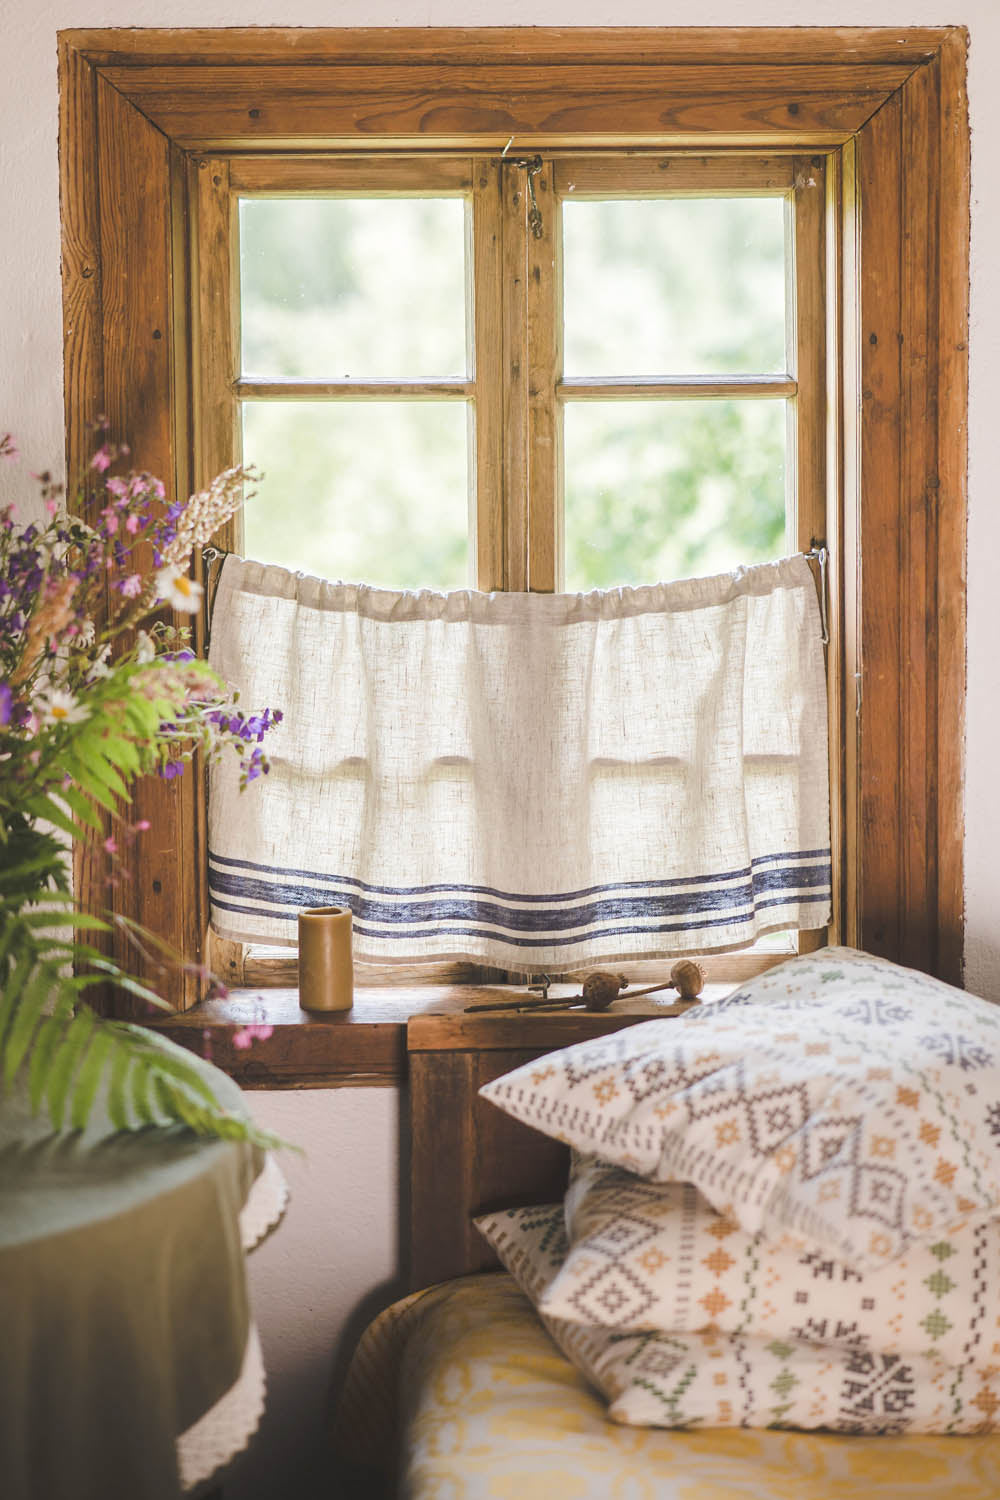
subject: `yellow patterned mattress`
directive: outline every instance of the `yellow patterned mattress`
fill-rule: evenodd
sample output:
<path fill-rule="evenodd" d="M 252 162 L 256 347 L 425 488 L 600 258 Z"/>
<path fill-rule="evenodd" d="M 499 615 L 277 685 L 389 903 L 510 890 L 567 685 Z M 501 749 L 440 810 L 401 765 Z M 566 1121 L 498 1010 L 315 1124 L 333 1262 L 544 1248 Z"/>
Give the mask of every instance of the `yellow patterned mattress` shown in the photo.
<path fill-rule="evenodd" d="M 901 1500 L 1000 1500 L 1000 1434 L 978 1437 L 860 1437 L 763 1430 L 718 1429 L 689 1432 L 615 1426 L 606 1419 L 604 1403 L 555 1347 L 526 1298 L 508 1275 L 492 1273 L 447 1282 L 393 1304 L 372 1323 L 359 1345 L 338 1410 L 335 1437 L 338 1453 L 353 1465 L 391 1475 L 388 1492 L 402 1500 L 738 1500 Z"/>

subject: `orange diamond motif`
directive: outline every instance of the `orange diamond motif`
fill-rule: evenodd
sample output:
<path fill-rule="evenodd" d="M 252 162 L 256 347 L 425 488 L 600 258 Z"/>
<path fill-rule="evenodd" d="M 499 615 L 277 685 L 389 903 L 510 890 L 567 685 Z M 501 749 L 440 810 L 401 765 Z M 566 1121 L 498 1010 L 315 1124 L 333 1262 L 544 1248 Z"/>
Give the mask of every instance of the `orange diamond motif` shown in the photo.
<path fill-rule="evenodd" d="M 731 1300 L 716 1288 L 701 1299 L 701 1304 L 710 1316 L 714 1317 L 731 1305 Z"/>
<path fill-rule="evenodd" d="M 921 1140 L 932 1147 L 936 1146 L 939 1140 L 941 1132 L 941 1128 L 925 1121 L 921 1125 L 919 1132 Z"/>
<path fill-rule="evenodd" d="M 737 1120 L 729 1120 L 716 1125 L 715 1131 L 717 1146 L 721 1147 L 740 1142 L 741 1136 Z"/>
<path fill-rule="evenodd" d="M 824 1055 L 829 1053 L 831 1045 L 827 1042 L 816 1042 L 807 1044 L 804 1050 L 806 1055 Z"/>
<path fill-rule="evenodd" d="M 1000 1406 L 1000 1402 L 997 1398 L 988 1388 L 984 1387 L 973 1400 L 971 1404 L 978 1408 L 988 1417 L 992 1417 Z"/>
<path fill-rule="evenodd" d="M 618 1093 L 618 1089 L 613 1080 L 608 1079 L 602 1081 L 595 1086 L 594 1091 L 595 1097 L 600 1104 L 608 1104 Z"/>
<path fill-rule="evenodd" d="M 882 1136 L 873 1136 L 871 1144 L 871 1155 L 888 1158 L 894 1157 L 896 1148 L 896 1142 L 894 1138 Z"/>
<path fill-rule="evenodd" d="M 720 1240 L 737 1231 L 738 1227 L 737 1223 L 727 1218 L 723 1217 L 714 1221 L 709 1227 L 707 1232 L 711 1234 Z"/>
<path fill-rule="evenodd" d="M 715 1275 L 722 1275 L 736 1263 L 734 1259 L 720 1247 L 703 1260 L 703 1264 Z"/>
<path fill-rule="evenodd" d="M 958 1196 L 957 1201 L 959 1209 L 964 1213 L 970 1213 L 980 1208 L 977 1203 L 962 1196 Z"/>
<path fill-rule="evenodd" d="M 901 1086 L 897 1086 L 896 1099 L 898 1104 L 913 1108 L 918 1108 L 920 1100 L 920 1095 L 919 1091 Z"/>
<path fill-rule="evenodd" d="M 950 1187 L 955 1177 L 957 1168 L 943 1158 L 939 1158 L 938 1162 L 934 1175 L 935 1179 L 944 1185 Z"/>
<path fill-rule="evenodd" d="M 643 1253 L 639 1258 L 639 1263 L 647 1272 L 652 1273 L 667 1263 L 669 1257 L 659 1250 L 651 1249 Z"/>

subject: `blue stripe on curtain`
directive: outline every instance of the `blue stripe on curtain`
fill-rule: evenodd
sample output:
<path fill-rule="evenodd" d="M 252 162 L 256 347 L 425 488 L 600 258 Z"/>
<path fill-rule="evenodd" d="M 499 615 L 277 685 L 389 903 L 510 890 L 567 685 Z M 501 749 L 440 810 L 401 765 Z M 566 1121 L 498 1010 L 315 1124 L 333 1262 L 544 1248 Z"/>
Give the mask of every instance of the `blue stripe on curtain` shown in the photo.
<path fill-rule="evenodd" d="M 358 881 L 317 876 L 298 870 L 284 871 L 210 855 L 209 882 L 214 906 L 222 910 L 292 922 L 303 907 L 337 904 L 352 909 L 357 933 L 382 939 L 493 935 L 514 947 L 563 946 L 599 936 L 667 932 L 687 927 L 699 929 L 745 921 L 761 909 L 829 900 L 831 876 L 830 850 L 760 856 L 746 869 L 684 880 L 620 883 L 557 896 L 520 897 L 464 885 L 397 889 L 372 887 Z M 499 900 L 463 899 L 481 893 L 498 896 Z M 661 894 L 623 895 L 627 890 L 657 891 Z M 406 902 L 379 898 L 405 894 Z M 559 903 L 584 899 L 584 903 L 568 907 Z M 472 926 L 444 925 L 457 922 L 476 923 Z"/>

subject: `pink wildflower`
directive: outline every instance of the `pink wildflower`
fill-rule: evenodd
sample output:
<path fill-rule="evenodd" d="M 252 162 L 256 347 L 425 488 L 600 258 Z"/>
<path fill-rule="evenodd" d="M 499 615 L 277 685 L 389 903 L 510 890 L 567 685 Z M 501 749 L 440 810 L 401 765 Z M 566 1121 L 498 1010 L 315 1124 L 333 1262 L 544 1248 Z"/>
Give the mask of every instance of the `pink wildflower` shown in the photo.
<path fill-rule="evenodd" d="M 138 597 L 142 590 L 142 577 L 138 572 L 127 577 L 121 584 L 121 593 L 126 597 L 131 598 Z"/>
<path fill-rule="evenodd" d="M 50 498 L 45 503 L 45 509 L 50 516 L 55 516 L 59 508 L 58 503 L 54 498 Z"/>
<path fill-rule="evenodd" d="M 107 472 L 115 458 L 109 444 L 105 443 L 95 452 L 90 461 L 90 467 L 101 473 Z"/>
<path fill-rule="evenodd" d="M 140 528 L 141 523 L 139 517 L 135 514 L 130 514 L 125 521 L 125 528 L 130 534 L 135 535 Z"/>
<path fill-rule="evenodd" d="M 118 846 L 116 840 L 112 837 L 107 837 L 103 843 L 104 850 L 110 855 L 115 855 L 118 851 Z"/>
<path fill-rule="evenodd" d="M 273 1034 L 273 1025 L 251 1024 L 238 1029 L 233 1035 L 232 1040 L 233 1046 L 240 1050 L 246 1050 L 252 1047 L 256 1040 L 265 1041 Z"/>

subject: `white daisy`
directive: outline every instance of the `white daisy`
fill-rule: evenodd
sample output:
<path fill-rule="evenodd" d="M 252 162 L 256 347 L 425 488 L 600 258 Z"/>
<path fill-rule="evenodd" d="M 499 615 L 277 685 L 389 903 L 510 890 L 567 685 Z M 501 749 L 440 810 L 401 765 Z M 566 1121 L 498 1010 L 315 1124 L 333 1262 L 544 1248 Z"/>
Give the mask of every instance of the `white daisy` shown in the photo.
<path fill-rule="evenodd" d="M 158 597 L 180 612 L 194 614 L 199 610 L 203 591 L 202 585 L 194 580 L 181 568 L 174 566 L 168 566 L 159 571 L 156 576 Z"/>
<path fill-rule="evenodd" d="M 41 724 L 46 725 L 58 725 L 79 722 L 89 717 L 89 709 L 79 703 L 73 694 L 65 690 L 54 688 L 35 698 L 33 706 Z"/>

